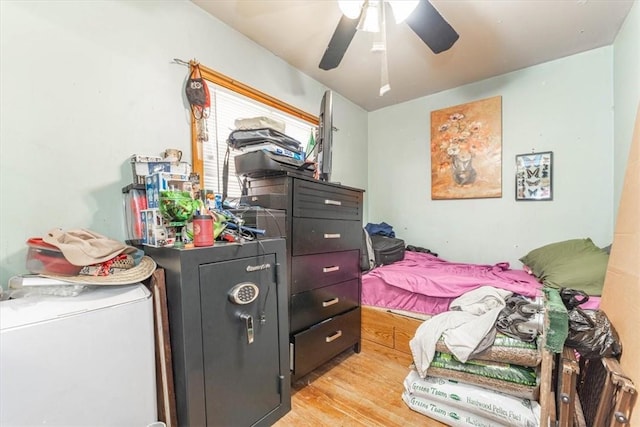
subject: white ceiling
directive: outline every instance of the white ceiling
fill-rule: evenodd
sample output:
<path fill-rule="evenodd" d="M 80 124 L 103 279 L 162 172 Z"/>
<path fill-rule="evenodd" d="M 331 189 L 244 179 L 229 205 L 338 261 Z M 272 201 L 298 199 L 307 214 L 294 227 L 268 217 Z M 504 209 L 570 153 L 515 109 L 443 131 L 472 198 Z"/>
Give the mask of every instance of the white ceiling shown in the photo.
<path fill-rule="evenodd" d="M 371 34 L 358 30 L 338 68 L 327 71 L 317 68 L 341 15 L 336 0 L 191 0 L 197 5 L 295 67 L 368 111 L 432 94 L 455 87 L 596 48 L 611 45 L 635 0 L 431 0 L 432 4 L 461 36 L 450 50 L 435 55 L 405 23 L 395 24 L 392 20 L 388 25 L 388 51 L 390 91 L 380 97 L 381 67 L 380 55 L 371 51 Z"/>

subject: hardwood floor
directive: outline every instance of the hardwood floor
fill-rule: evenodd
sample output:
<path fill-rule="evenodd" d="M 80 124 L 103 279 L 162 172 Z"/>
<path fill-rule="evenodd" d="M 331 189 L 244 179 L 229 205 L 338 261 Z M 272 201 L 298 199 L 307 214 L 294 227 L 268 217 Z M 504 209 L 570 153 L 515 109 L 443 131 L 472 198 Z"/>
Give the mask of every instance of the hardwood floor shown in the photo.
<path fill-rule="evenodd" d="M 333 426 L 368 426 L 401 427 L 412 426 L 441 427 L 445 425 L 410 409 L 402 399 L 403 381 L 409 372 L 411 357 L 388 349 L 363 339 L 361 353 L 357 354 L 350 350 L 304 377 L 292 385 L 292 411 L 275 423 L 275 427 Z"/>

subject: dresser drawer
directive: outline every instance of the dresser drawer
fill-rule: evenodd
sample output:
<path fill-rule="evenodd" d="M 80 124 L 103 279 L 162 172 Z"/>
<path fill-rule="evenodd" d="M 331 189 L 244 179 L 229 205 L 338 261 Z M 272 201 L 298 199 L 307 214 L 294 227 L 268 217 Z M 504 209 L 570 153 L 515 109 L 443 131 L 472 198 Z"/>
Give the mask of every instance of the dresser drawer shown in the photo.
<path fill-rule="evenodd" d="M 301 330 L 321 321 L 347 311 L 359 305 L 359 281 L 356 279 L 349 281 L 312 290 L 296 294 L 291 297 L 290 306 L 290 331 L 295 332 Z"/>
<path fill-rule="evenodd" d="M 353 249 L 360 249 L 362 242 L 362 232 L 361 223 L 356 221 L 331 220 L 325 219 L 293 218 L 293 228 L 294 232 L 291 239 L 292 251 L 293 256 L 327 252 L 342 251 Z"/>
<path fill-rule="evenodd" d="M 312 255 L 298 256 L 292 257 L 291 262 L 291 294 L 294 294 L 337 283 L 353 279 L 358 279 L 360 274 L 359 263 L 359 251 L 336 252 Z"/>
<path fill-rule="evenodd" d="M 324 183 L 302 180 L 294 180 L 293 217 L 300 217 L 338 219 L 361 221 L 362 217 L 362 205 L 363 195 L 361 191 L 342 187 L 335 187 Z"/>
<path fill-rule="evenodd" d="M 285 210 L 290 210 L 290 195 L 292 192 L 292 179 L 285 176 L 278 176 L 274 177 L 268 177 L 257 179 L 250 179 L 246 182 L 248 195 L 242 197 L 242 202 L 247 205 L 256 206 L 267 208 Z"/>
<path fill-rule="evenodd" d="M 293 351 L 290 361 L 296 378 L 306 374 L 321 364 L 350 347 L 360 342 L 361 311 L 359 307 L 342 315 L 337 316 L 291 337 L 291 344 Z"/>

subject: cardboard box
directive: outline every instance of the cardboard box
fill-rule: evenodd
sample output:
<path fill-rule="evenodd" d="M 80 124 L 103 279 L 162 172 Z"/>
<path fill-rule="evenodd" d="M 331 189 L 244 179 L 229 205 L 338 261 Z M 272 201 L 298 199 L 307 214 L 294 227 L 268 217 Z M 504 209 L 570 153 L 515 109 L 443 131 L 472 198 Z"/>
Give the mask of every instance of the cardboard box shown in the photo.
<path fill-rule="evenodd" d="M 142 244 L 155 247 L 164 246 L 168 244 L 169 239 L 165 221 L 160 214 L 159 209 L 145 209 L 140 211 L 142 228 Z"/>
<path fill-rule="evenodd" d="M 146 176 L 159 172 L 165 172 L 175 174 L 186 175 L 188 176 L 191 172 L 191 165 L 186 162 L 172 162 L 164 161 L 162 157 L 154 156 L 132 155 L 130 161 L 132 166 L 133 182 L 135 184 L 145 184 Z"/>
<path fill-rule="evenodd" d="M 160 191 L 173 189 L 181 191 L 187 191 L 191 192 L 192 185 L 188 175 L 168 173 L 169 172 L 158 172 L 145 177 L 145 182 L 147 203 L 147 207 L 150 209 L 159 207 Z"/>
<path fill-rule="evenodd" d="M 611 251 L 599 308 L 605 312 L 618 334 L 623 346 L 623 352 L 620 359 L 620 366 L 635 384 L 640 384 L 640 342 L 637 338 L 640 327 L 640 317 L 636 314 L 640 303 L 640 264 L 638 260 L 640 256 L 640 189 L 640 108 L 637 108 L 635 127 L 630 148 Z M 640 410 L 635 410 L 628 425 L 640 425 Z"/>

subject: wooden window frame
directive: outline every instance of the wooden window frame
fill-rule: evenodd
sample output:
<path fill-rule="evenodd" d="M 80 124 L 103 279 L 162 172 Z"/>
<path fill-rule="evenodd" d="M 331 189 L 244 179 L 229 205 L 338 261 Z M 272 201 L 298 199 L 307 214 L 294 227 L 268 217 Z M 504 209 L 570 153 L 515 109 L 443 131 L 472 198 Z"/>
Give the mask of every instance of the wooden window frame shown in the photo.
<path fill-rule="evenodd" d="M 199 65 L 200 72 L 203 79 L 273 108 L 306 121 L 315 126 L 319 126 L 319 118 L 269 95 L 220 73 L 195 62 L 190 60 L 190 72 L 195 65 Z M 195 117 L 191 113 L 191 136 L 192 168 L 193 172 L 198 174 L 201 180 L 204 181 L 204 161 L 202 156 L 203 150 L 198 146 L 199 142 L 197 136 Z"/>

